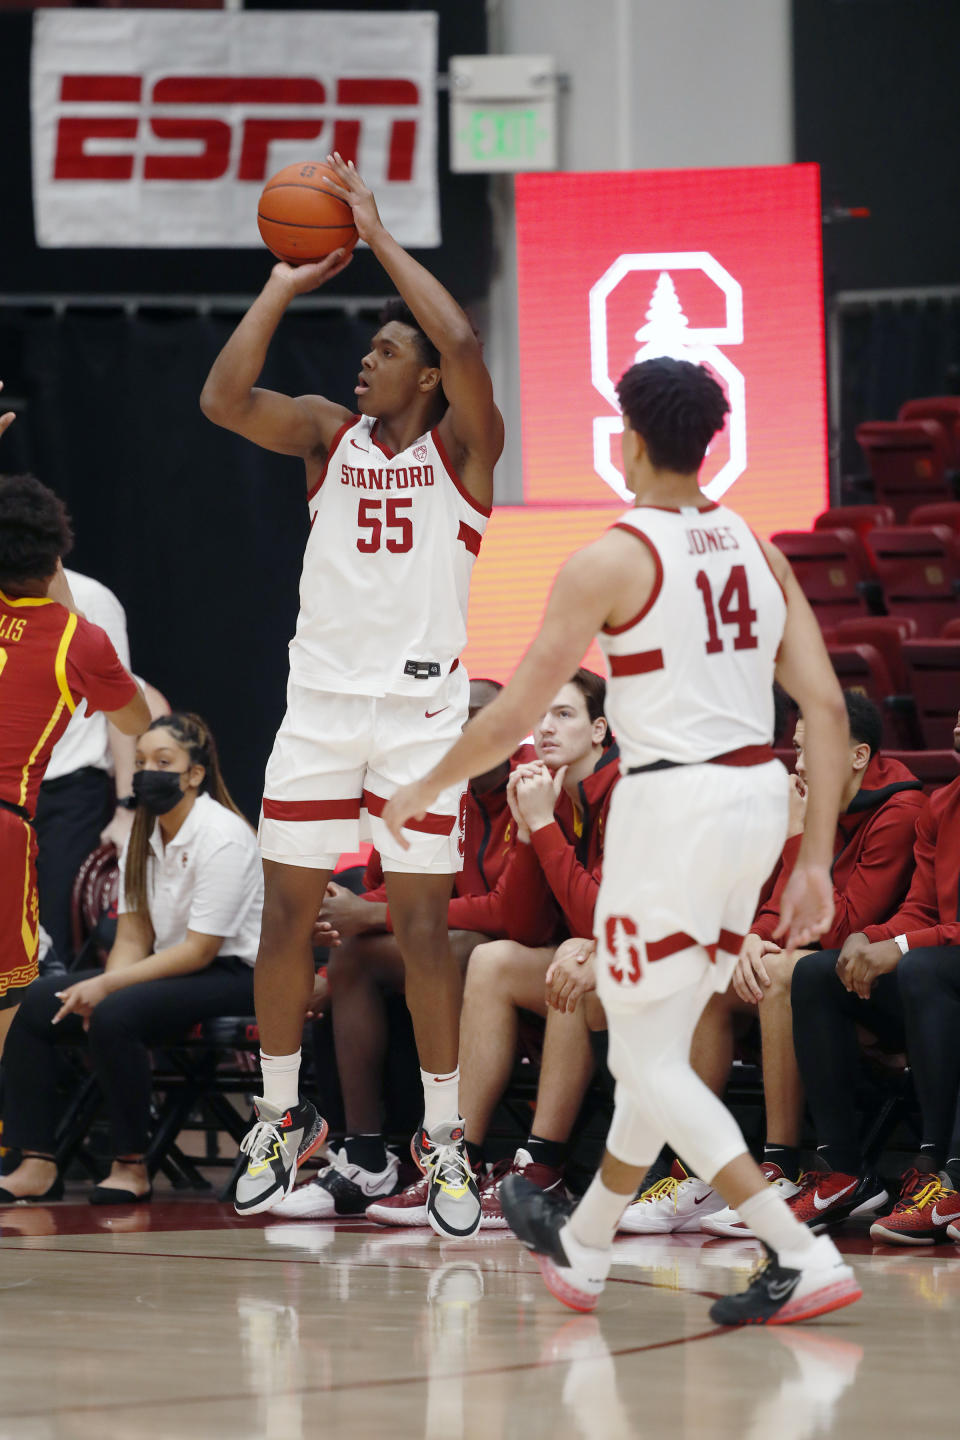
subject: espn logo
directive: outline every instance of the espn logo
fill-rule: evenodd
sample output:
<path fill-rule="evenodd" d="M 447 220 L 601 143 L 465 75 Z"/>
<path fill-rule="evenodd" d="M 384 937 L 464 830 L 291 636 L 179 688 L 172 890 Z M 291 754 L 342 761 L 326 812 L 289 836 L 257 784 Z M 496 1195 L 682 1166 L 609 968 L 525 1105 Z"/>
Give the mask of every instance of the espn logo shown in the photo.
<path fill-rule="evenodd" d="M 145 80 L 141 75 L 69 74 L 61 77 L 59 102 L 70 111 L 58 116 L 53 164 L 53 180 L 126 182 L 130 180 L 196 182 L 216 180 L 228 175 L 243 181 L 263 181 L 267 178 L 270 146 L 273 141 L 319 141 L 324 153 L 334 149 L 357 162 L 364 123 L 378 116 L 389 125 L 385 180 L 393 182 L 412 181 L 421 94 L 417 84 L 405 78 L 346 78 L 335 81 L 333 101 L 328 102 L 327 86 L 314 77 L 166 75 L 154 81 L 145 99 Z M 183 150 L 151 153 L 150 140 L 183 143 Z M 110 153 L 97 153 L 96 141 L 113 142 Z M 129 149 L 114 148 L 117 141 L 129 142 Z M 116 113 L 118 105 L 133 113 Z"/>

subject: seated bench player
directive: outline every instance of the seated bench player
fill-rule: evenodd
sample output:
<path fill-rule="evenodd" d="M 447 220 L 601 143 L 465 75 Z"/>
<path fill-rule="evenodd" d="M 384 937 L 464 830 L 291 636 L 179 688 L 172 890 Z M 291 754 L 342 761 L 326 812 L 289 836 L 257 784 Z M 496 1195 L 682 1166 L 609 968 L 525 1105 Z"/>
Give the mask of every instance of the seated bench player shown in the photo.
<path fill-rule="evenodd" d="M 594 909 L 601 873 L 605 819 L 619 772 L 619 754 L 603 713 L 606 688 L 603 678 L 581 668 L 560 690 L 533 730 L 538 764 L 517 767 L 507 790 L 518 827 L 518 844 L 503 877 L 505 912 L 514 937 L 529 927 L 531 915 L 538 913 L 544 896 L 553 897 L 561 935 L 592 935 Z M 461 1024 L 461 1084 L 468 1153 L 475 1168 L 484 1164 L 484 1143 L 492 1115 L 508 1083 L 515 1062 L 521 1010 L 546 1015 L 545 976 L 557 952 L 556 940 L 537 946 L 512 937 L 476 947 L 467 971 Z M 424 1197 L 420 1183 L 368 1209 L 368 1217 L 385 1224 L 424 1224 Z M 529 1144 L 539 1154 L 536 1133 Z M 574 1086 L 564 1099 L 573 1103 Z"/>

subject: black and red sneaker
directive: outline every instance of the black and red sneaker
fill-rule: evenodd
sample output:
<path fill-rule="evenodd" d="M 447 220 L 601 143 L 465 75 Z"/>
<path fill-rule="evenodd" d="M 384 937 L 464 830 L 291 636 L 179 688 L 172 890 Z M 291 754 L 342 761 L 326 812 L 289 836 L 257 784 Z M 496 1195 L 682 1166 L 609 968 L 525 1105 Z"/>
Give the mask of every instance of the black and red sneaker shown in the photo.
<path fill-rule="evenodd" d="M 480 1193 L 481 1207 L 480 1227 L 484 1230 L 509 1229 L 508 1223 L 503 1213 L 500 1197 L 500 1186 L 503 1179 L 510 1174 L 522 1175 L 547 1194 L 553 1194 L 565 1199 L 569 1198 L 564 1184 L 561 1170 L 534 1161 L 526 1149 L 520 1147 L 512 1160 L 499 1161 L 492 1169 L 482 1184 Z"/>
<path fill-rule="evenodd" d="M 873 1214 L 888 1202 L 889 1196 L 882 1180 L 875 1174 L 860 1176 L 837 1172 L 807 1171 L 799 1177 L 799 1190 L 787 1203 L 794 1216 L 816 1233 L 849 1218 Z"/>
<path fill-rule="evenodd" d="M 905 1173 L 901 1187 L 901 1198 L 890 1213 L 880 1216 L 870 1227 L 871 1237 L 882 1242 L 905 1245 L 929 1245 L 948 1238 L 948 1227 L 960 1220 L 960 1194 L 941 1175 L 921 1173 L 912 1168 Z"/>

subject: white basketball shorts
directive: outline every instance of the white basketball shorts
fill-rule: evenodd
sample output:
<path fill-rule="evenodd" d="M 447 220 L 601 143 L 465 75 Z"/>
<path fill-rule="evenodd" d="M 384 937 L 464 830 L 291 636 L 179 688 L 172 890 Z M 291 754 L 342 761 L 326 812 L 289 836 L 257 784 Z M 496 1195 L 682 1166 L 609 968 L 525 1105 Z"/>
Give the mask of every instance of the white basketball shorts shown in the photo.
<path fill-rule="evenodd" d="M 773 869 L 785 843 L 788 811 L 788 776 L 779 760 L 748 767 L 696 764 L 623 777 L 612 796 L 606 831 L 603 874 L 596 909 L 598 995 L 607 1011 L 629 1009 L 691 987 L 695 990 L 708 972 L 716 992 L 727 989 L 744 936 L 753 920 L 761 887 Z"/>
<path fill-rule="evenodd" d="M 462 868 L 465 786 L 444 791 L 424 820 L 410 822 L 404 833 L 411 846 L 406 852 L 396 843 L 380 816 L 395 789 L 423 777 L 458 739 L 468 714 L 469 682 L 465 670 L 459 665 L 430 697 L 396 696 L 375 697 L 317 691 L 288 682 L 287 709 L 267 765 L 258 838 L 263 858 L 305 868 L 334 869 L 340 854 L 356 851 L 362 840 L 371 840 L 381 856 L 385 872 L 456 873 Z"/>

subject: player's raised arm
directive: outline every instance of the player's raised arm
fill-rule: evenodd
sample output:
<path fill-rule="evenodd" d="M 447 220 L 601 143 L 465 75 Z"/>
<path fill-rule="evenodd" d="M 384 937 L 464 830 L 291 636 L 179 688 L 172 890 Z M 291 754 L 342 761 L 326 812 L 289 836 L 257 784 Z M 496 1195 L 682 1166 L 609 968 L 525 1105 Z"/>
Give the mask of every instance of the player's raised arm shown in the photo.
<path fill-rule="evenodd" d="M 489 505 L 492 495 L 492 470 L 503 448 L 503 421 L 494 402 L 492 383 L 482 356 L 481 347 L 467 315 L 442 284 L 399 245 L 382 224 L 373 195 L 351 163 L 346 163 L 336 154 L 326 162 L 339 177 L 340 185 L 329 188 L 351 205 L 358 234 L 370 247 L 395 284 L 402 297 L 441 356 L 441 380 L 449 408 L 440 425 L 445 441 L 453 450 L 467 488 L 480 503 Z M 469 463 L 477 462 L 475 474 Z"/>
<path fill-rule="evenodd" d="M 343 270 L 353 257 L 337 250 L 320 262 L 294 267 L 282 262 L 274 266 L 268 281 L 216 359 L 201 392 L 200 406 L 207 418 L 269 450 L 306 459 L 324 453 L 335 434 L 350 414 L 345 408 L 319 396 L 292 397 L 255 386 L 264 365 L 269 344 L 287 307 L 296 296 L 318 288 Z"/>

